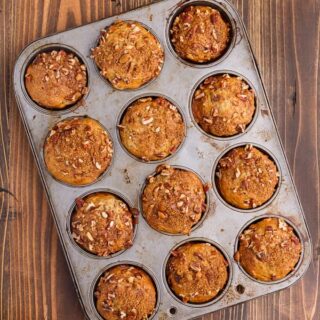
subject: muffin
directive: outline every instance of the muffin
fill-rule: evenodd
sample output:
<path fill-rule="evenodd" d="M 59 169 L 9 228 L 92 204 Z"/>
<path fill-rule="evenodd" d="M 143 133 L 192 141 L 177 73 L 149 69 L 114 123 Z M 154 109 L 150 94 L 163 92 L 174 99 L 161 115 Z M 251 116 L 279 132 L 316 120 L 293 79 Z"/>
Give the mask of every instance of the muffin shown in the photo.
<path fill-rule="evenodd" d="M 107 256 L 132 246 L 133 232 L 133 216 L 126 203 L 113 194 L 102 192 L 87 195 L 84 199 L 80 198 L 76 199 L 76 206 L 71 218 L 71 228 L 72 236 L 77 243 L 85 250 L 99 256 Z"/>
<path fill-rule="evenodd" d="M 25 75 L 25 87 L 31 99 L 39 105 L 45 108 L 59 110 L 75 104 L 77 102 L 87 93 L 87 77 L 86 66 L 73 53 L 62 50 L 59 51 L 53 50 L 52 51 L 39 53 L 31 64 L 27 68 Z"/>
<path fill-rule="evenodd" d="M 185 244 L 184 244 L 172 252 L 167 264 L 166 271 L 167 280 L 169 286 L 176 296 L 180 298 L 183 302 L 190 303 L 205 303 L 210 301 L 216 297 L 225 287 L 228 280 L 228 263 L 220 251 L 209 243 L 190 242 Z"/>
<path fill-rule="evenodd" d="M 155 176 L 150 176 L 143 191 L 142 202 L 143 214 L 150 226 L 156 230 L 172 234 L 189 234 L 192 228 L 201 218 L 206 209 L 206 195 L 205 188 L 200 179 L 192 172 L 185 170 L 171 167 L 168 165 L 161 165 L 157 167 Z"/>
<path fill-rule="evenodd" d="M 132 21 L 117 21 L 103 31 L 98 46 L 92 50 L 92 57 L 101 71 L 102 76 L 108 80 L 114 88 L 121 90 L 128 89 L 135 89 L 142 86 L 158 76 L 162 68 L 164 57 L 164 52 L 157 38 L 138 22 Z"/>
<path fill-rule="evenodd" d="M 122 319 L 133 320 L 145 320 L 149 318 L 155 310 L 157 297 L 155 285 L 150 276 L 140 268 L 128 265 L 118 265 L 106 271 L 99 281 L 95 291 L 96 303 L 96 307 L 100 315 L 107 320 L 118 320 Z"/>
<path fill-rule="evenodd" d="M 269 200 L 273 195 L 279 182 L 279 174 L 276 165 L 272 159 L 251 145 L 236 147 L 221 158 L 218 164 L 216 173 L 217 177 L 216 182 L 218 190 L 223 198 L 230 204 L 240 209 L 251 209 L 260 206 Z"/>
<path fill-rule="evenodd" d="M 78 118 L 71 118 L 58 122 L 52 129 L 46 139 L 44 146 L 44 160 L 48 170 L 54 178 L 62 182 L 75 186 L 86 185 L 95 182 L 107 169 L 110 166 L 113 153 L 113 147 L 112 142 L 108 134 L 104 129 L 99 122 L 88 117 L 82 117 Z"/>
<path fill-rule="evenodd" d="M 175 18 L 170 32 L 171 36 L 171 42 L 177 54 L 183 59 L 198 63 L 202 63 L 211 62 L 221 57 L 226 50 L 230 42 L 230 26 L 221 16 L 220 12 L 208 6 L 202 6 L 189 6 Z"/>
<path fill-rule="evenodd" d="M 183 141 L 185 134 L 185 126 L 182 117 L 177 108 L 164 98 L 160 97 L 150 97 L 146 98 L 142 98 L 136 101 L 128 108 L 123 117 L 119 126 L 119 130 L 122 143 L 129 152 L 135 156 L 145 161 L 161 160 L 174 153 Z"/>
<path fill-rule="evenodd" d="M 266 218 L 250 225 L 240 236 L 238 250 L 235 255 L 235 260 L 238 261 L 245 271 L 257 280 L 269 282 L 283 279 L 286 276 L 294 269 L 300 258 L 302 247 L 300 241 L 295 234 L 292 227 L 287 224 L 282 218 Z"/>
<path fill-rule="evenodd" d="M 255 96 L 253 91 L 241 77 L 232 76 L 226 74 L 208 77 L 200 86 L 195 93 L 192 100 L 192 110 L 195 121 L 206 132 L 212 135 L 222 137 L 232 136 L 245 131 L 247 125 L 251 123 L 255 110 Z"/>

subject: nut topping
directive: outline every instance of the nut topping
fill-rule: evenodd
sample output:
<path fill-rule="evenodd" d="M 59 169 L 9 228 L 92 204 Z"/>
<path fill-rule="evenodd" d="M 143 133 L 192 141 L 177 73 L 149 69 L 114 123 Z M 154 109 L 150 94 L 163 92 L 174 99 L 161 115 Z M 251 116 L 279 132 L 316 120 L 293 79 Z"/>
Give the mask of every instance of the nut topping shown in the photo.
<path fill-rule="evenodd" d="M 300 242 L 295 236 L 291 227 L 287 225 L 285 230 L 280 227 L 282 219 L 276 218 L 265 218 L 249 226 L 242 234 L 239 239 L 239 248 L 236 254 L 235 258 L 250 275 L 259 280 L 266 281 L 273 281 L 282 279 L 293 270 L 300 257 L 301 251 L 301 246 Z M 290 241 L 292 238 L 296 239 L 296 245 Z M 251 259 L 257 259 L 258 261 L 253 264 Z"/>
<path fill-rule="evenodd" d="M 90 241 L 94 241 L 94 239 L 91 234 L 90 232 L 86 232 L 88 233 L 86 234 L 88 238 Z"/>
<path fill-rule="evenodd" d="M 143 125 L 147 125 L 152 123 L 154 119 L 152 117 L 148 119 L 142 119 L 142 121 L 141 121 Z"/>
<path fill-rule="evenodd" d="M 92 57 L 101 70 L 101 74 L 116 88 L 121 90 L 126 89 L 135 89 L 140 87 L 152 80 L 160 73 L 162 67 L 164 54 L 163 50 L 157 39 L 137 21 L 133 24 L 127 21 L 116 21 L 101 34 L 99 45 L 92 50 Z M 152 51 L 152 55 L 148 54 Z"/>
<path fill-rule="evenodd" d="M 190 269 L 194 271 L 199 272 L 201 271 L 201 268 L 199 264 L 195 263 L 191 263 L 190 265 Z"/>
<path fill-rule="evenodd" d="M 108 215 L 104 210 L 101 214 L 101 216 L 105 219 L 109 218 L 108 217 Z"/>

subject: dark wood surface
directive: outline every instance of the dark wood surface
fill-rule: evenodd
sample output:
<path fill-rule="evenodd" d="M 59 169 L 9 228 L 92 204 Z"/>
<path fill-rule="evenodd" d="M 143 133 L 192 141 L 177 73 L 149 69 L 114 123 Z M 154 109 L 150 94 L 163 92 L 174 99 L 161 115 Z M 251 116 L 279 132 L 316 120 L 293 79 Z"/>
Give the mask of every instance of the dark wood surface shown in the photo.
<path fill-rule="evenodd" d="M 100 0 L 0 0 L 0 226 L 0 319 L 6 320 L 45 319 L 84 319 L 66 264 L 44 193 L 15 102 L 12 86 L 12 70 L 18 54 L 27 44 L 40 37 L 126 11 L 151 2 L 147 0 L 118 0 L 114 1 Z M 320 112 L 317 106 L 320 101 L 318 92 L 319 80 L 320 0 L 233 0 L 245 22 L 267 91 L 312 234 L 314 248 L 313 261 L 305 277 L 289 289 L 205 316 L 200 319 L 257 319 L 261 320 L 308 319 L 320 319 L 320 217 L 319 176 Z"/>

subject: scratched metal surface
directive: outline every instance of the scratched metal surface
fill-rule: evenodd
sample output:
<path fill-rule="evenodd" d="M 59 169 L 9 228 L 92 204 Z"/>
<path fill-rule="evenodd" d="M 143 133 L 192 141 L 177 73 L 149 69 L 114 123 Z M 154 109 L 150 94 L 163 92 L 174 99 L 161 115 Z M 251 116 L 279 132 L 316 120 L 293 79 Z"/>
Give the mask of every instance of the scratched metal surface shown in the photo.
<path fill-rule="evenodd" d="M 225 11 L 231 20 L 234 32 L 234 39 L 230 51 L 222 61 L 199 68 L 185 64 L 178 59 L 169 47 L 167 33 L 168 22 L 174 10 L 184 2 L 177 0 L 167 0 L 149 6 L 38 40 L 29 45 L 20 55 L 14 68 L 14 89 L 21 114 L 48 198 L 74 282 L 87 317 L 91 319 L 101 319 L 95 310 L 92 293 L 96 279 L 110 264 L 129 262 L 143 266 L 154 278 L 158 288 L 158 307 L 153 319 L 189 319 L 269 293 L 285 288 L 297 281 L 305 272 L 310 262 L 312 249 L 309 234 L 300 202 L 295 189 L 260 76 L 255 63 L 243 24 L 236 10 L 225 0 L 217 2 L 207 1 Z M 146 177 L 153 172 L 158 164 L 140 162 L 133 158 L 123 149 L 118 140 L 116 124 L 124 106 L 131 100 L 142 95 L 160 95 L 164 95 L 175 101 L 182 111 L 187 127 L 187 136 L 181 149 L 168 160 L 163 162 L 193 169 L 204 181 L 212 182 L 214 165 L 224 152 L 235 145 L 251 143 L 269 151 L 278 165 L 281 172 L 281 181 L 277 193 L 267 205 L 247 212 L 242 212 L 225 204 L 218 194 L 215 188 L 209 191 L 209 210 L 202 224 L 193 231 L 190 236 L 170 236 L 154 231 L 140 215 L 133 246 L 129 249 L 111 258 L 97 258 L 84 252 L 75 245 L 68 231 L 70 211 L 73 206 L 75 198 L 98 189 L 108 189 L 123 195 L 132 206 L 139 207 L 139 197 Z M 87 115 L 100 121 L 110 133 L 114 141 L 115 153 L 111 169 L 95 184 L 85 187 L 69 187 L 54 180 L 46 170 L 42 154 L 44 141 L 48 132 L 57 121 L 68 117 Z M 101 30 L 119 18 L 140 21 L 152 30 L 160 40 L 165 50 L 165 64 L 159 77 L 141 89 L 133 91 L 118 91 L 111 88 L 101 77 L 90 56 L 90 48 L 94 47 Z M 303 254 L 296 270 L 283 281 L 267 284 L 254 281 L 243 272 L 233 259 L 238 232 L 253 219 L 261 217 L 267 214 L 281 215 L 294 225 L 303 243 Z M 228 139 L 215 139 L 204 134 L 195 126 L 190 113 L 190 101 L 194 89 L 202 79 L 210 74 L 227 71 L 242 75 L 255 90 L 257 98 L 257 110 L 254 122 L 244 134 Z M 216 243 L 227 256 L 230 262 L 230 281 L 223 294 L 213 303 L 201 306 L 183 304 L 170 293 L 167 287 L 164 274 L 165 261 L 171 249 L 180 242 L 201 238 Z M 76 52 L 87 65 L 89 81 L 89 93 L 80 106 L 63 112 L 43 112 L 33 104 L 25 92 L 23 81 L 25 67 L 39 51 L 53 47 L 66 47 Z M 236 290 L 237 285 L 242 285 L 246 289 L 242 294 Z M 169 311 L 173 307 L 177 309 L 173 316 Z"/>

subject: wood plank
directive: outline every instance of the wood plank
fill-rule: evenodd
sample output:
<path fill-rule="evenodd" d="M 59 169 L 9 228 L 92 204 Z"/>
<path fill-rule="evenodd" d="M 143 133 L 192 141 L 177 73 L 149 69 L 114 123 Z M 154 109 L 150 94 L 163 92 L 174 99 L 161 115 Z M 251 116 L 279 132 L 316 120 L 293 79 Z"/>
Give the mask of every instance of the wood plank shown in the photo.
<path fill-rule="evenodd" d="M 43 36 L 126 11 L 150 3 L 150 0 L 117 0 L 113 1 L 49 0 L 0 0 L 0 146 L 0 318 L 5 320 L 44 319 L 84 319 L 61 249 L 41 184 L 17 109 L 12 88 L 12 70 L 19 52 L 30 42 Z M 264 320 L 289 319 L 318 319 L 320 312 L 319 284 L 320 228 L 319 168 L 320 132 L 319 128 L 320 114 L 317 105 L 320 100 L 319 79 L 320 2 L 316 0 L 233 0 L 245 22 L 270 100 L 311 231 L 314 245 L 314 257 L 311 267 L 303 279 L 289 289 L 199 318 L 204 320 L 227 319 L 260 319 Z"/>

